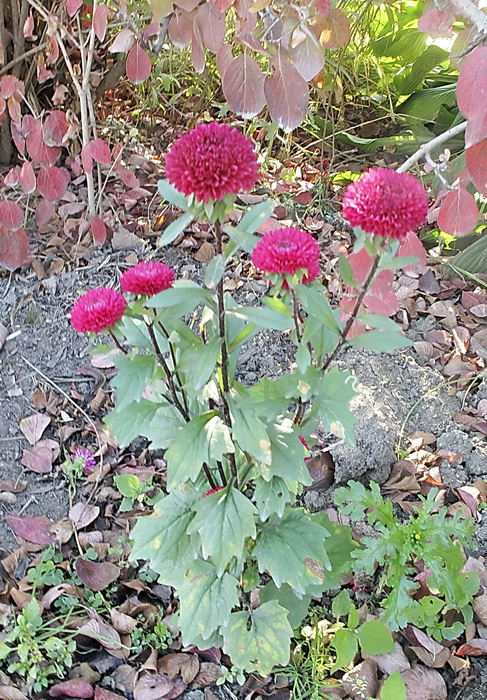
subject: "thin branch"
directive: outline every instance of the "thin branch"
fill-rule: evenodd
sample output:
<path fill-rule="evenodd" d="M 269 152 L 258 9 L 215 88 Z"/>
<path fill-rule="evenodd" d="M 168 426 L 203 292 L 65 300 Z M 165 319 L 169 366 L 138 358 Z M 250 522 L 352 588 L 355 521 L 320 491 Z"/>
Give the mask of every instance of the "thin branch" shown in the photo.
<path fill-rule="evenodd" d="M 467 124 L 467 120 L 451 128 L 428 142 L 424 144 L 397 169 L 397 172 L 406 172 L 426 154 L 429 153 L 438 146 L 442 144 L 457 135 L 465 131 Z"/>
<path fill-rule="evenodd" d="M 0 76 L 9 72 L 14 66 L 35 54 L 43 50 L 47 47 L 47 41 L 37 46 L 18 56 L 0 69 Z"/>
<path fill-rule="evenodd" d="M 487 15 L 477 6 L 470 0 L 454 0 L 453 7 L 461 16 L 470 22 L 482 33 L 487 33 Z"/>

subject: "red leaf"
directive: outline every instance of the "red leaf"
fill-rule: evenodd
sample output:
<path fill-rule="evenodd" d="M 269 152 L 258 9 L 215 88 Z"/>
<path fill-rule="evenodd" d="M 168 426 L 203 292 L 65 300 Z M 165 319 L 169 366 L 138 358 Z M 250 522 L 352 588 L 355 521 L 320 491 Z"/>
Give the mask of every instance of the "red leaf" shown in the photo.
<path fill-rule="evenodd" d="M 109 48 L 109 52 L 114 53 L 126 53 L 133 45 L 135 40 L 135 36 L 132 30 L 126 29 L 122 29 L 117 35 L 113 43 Z"/>
<path fill-rule="evenodd" d="M 418 263 L 405 266 L 403 270 L 410 270 L 414 269 L 418 266 L 426 266 L 427 260 L 426 252 L 424 247 L 418 236 L 415 232 L 409 231 L 402 240 L 397 253 L 398 256 L 413 256 L 418 258 Z"/>
<path fill-rule="evenodd" d="M 100 139 L 96 139 L 88 143 L 89 152 L 92 159 L 97 162 L 105 165 L 109 165 L 111 161 L 111 155 L 110 148 L 106 142 Z"/>
<path fill-rule="evenodd" d="M 41 195 L 46 199 L 52 202 L 56 202 L 63 197 L 67 189 L 69 183 L 71 179 L 69 171 L 64 168 L 59 168 L 55 166 L 47 168 L 45 166 L 41 166 L 37 178 L 38 189 Z"/>
<path fill-rule="evenodd" d="M 0 96 L 6 100 L 11 97 L 12 97 L 15 92 L 16 88 L 16 80 L 15 76 L 9 74 L 2 77 L 0 81 Z"/>
<path fill-rule="evenodd" d="M 61 153 L 61 147 L 52 147 L 45 144 L 42 137 L 42 126 L 36 119 L 31 122 L 26 122 L 25 117 L 21 125 L 24 127 L 24 121 L 29 125 L 26 137 L 26 145 L 27 151 L 34 164 L 50 166 L 54 165 L 58 159 Z"/>
<path fill-rule="evenodd" d="M 474 656 L 487 655 L 487 640 L 480 638 L 473 638 L 468 642 L 464 644 L 457 650 L 456 654 L 460 656 Z"/>
<path fill-rule="evenodd" d="M 20 170 L 19 165 L 11 168 L 5 177 L 4 182 L 5 186 L 10 187 L 15 187 L 19 184 L 20 174 Z"/>
<path fill-rule="evenodd" d="M 138 41 L 130 50 L 126 59 L 126 74 L 130 82 L 136 85 L 145 81 L 150 75 L 152 68 L 152 64 L 149 56 L 145 50 L 141 48 L 140 44 Z"/>
<path fill-rule="evenodd" d="M 351 254 L 347 256 L 347 260 L 351 267 L 354 279 L 361 285 L 364 284 L 371 269 L 373 262 L 372 258 L 365 248 L 363 248 L 359 251 Z"/>
<path fill-rule="evenodd" d="M 74 698 L 91 698 L 94 694 L 94 690 L 90 683 L 80 680 L 70 680 L 53 685 L 49 690 L 49 696 L 56 697 L 63 695 Z"/>
<path fill-rule="evenodd" d="M 22 166 L 19 177 L 19 182 L 21 186 L 24 193 L 29 194 L 33 192 L 36 188 L 36 177 L 31 162 L 25 161 Z"/>
<path fill-rule="evenodd" d="M 432 38 L 441 37 L 448 37 L 452 36 L 452 25 L 455 19 L 455 13 L 448 9 L 445 11 L 441 11 L 435 8 L 432 8 L 423 14 L 418 23 L 418 31 L 429 34 Z"/>
<path fill-rule="evenodd" d="M 37 204 L 36 215 L 36 222 L 37 226 L 42 227 L 50 220 L 54 213 L 55 208 L 53 203 L 47 199 L 43 199 Z"/>
<path fill-rule="evenodd" d="M 94 696 L 95 700 L 123 700 L 123 697 L 107 689 L 96 686 L 95 689 L 95 694 Z"/>
<path fill-rule="evenodd" d="M 49 531 L 52 523 L 45 517 L 25 517 L 13 515 L 11 516 L 5 516 L 5 519 L 12 530 L 17 536 L 31 543 L 42 545 L 48 545 L 54 542 L 56 538 L 55 533 Z"/>
<path fill-rule="evenodd" d="M 12 139 L 20 155 L 24 155 L 25 149 L 25 139 L 19 127 L 16 123 L 12 122 L 11 125 L 11 131 Z"/>
<path fill-rule="evenodd" d="M 265 78 L 264 90 L 272 120 L 286 132 L 292 130 L 304 121 L 308 107 L 309 91 L 307 82 L 299 73 L 293 64 L 279 54 L 274 63 L 274 76 Z"/>
<path fill-rule="evenodd" d="M 315 4 L 316 12 L 319 15 L 325 16 L 329 14 L 331 8 L 330 7 L 330 0 L 316 0 Z"/>
<path fill-rule="evenodd" d="M 395 294 L 391 289 L 394 276 L 392 270 L 383 270 L 377 277 L 369 290 L 366 294 L 363 300 L 363 304 L 373 313 L 388 316 L 392 316 L 397 312 L 399 304 L 398 299 Z"/>
<path fill-rule="evenodd" d="M 485 110 L 485 105 L 487 101 L 487 46 L 478 46 L 465 58 L 462 64 L 457 84 L 457 100 L 460 111 L 468 118 L 473 117 L 477 112 Z"/>
<path fill-rule="evenodd" d="M 37 473 L 45 474 L 51 472 L 53 463 L 59 454 L 59 444 L 53 440 L 48 439 L 40 441 L 28 450 L 23 450 L 21 464 L 27 468 Z"/>
<path fill-rule="evenodd" d="M 103 590 L 116 580 L 117 580 L 121 572 L 120 568 L 115 565 L 108 562 L 104 562 L 100 563 L 78 558 L 75 564 L 76 573 L 80 579 L 90 590 L 95 592 Z"/>
<path fill-rule="evenodd" d="M 251 118 L 257 115 L 265 105 L 266 99 L 264 92 L 264 76 L 258 64 L 248 53 L 244 52 L 229 63 L 222 77 L 222 85 L 225 97 L 233 111 L 245 118 Z"/>
<path fill-rule="evenodd" d="M 23 34 L 24 38 L 34 40 L 38 37 L 33 34 L 34 26 L 34 21 L 33 17 L 32 10 L 30 10 L 26 20 L 23 27 Z"/>
<path fill-rule="evenodd" d="M 449 193 L 442 203 L 439 211 L 437 223 L 440 229 L 453 236 L 462 236 L 471 232 L 475 227 L 479 217 L 477 205 L 473 196 L 463 188 L 457 188 Z"/>
<path fill-rule="evenodd" d="M 103 245 L 106 240 L 106 228 L 105 224 L 102 219 L 98 216 L 91 217 L 91 231 L 94 239 L 98 244 Z"/>
<path fill-rule="evenodd" d="M 59 56 L 59 46 L 55 35 L 51 35 L 48 40 L 48 44 L 46 56 L 46 63 L 49 65 L 53 65 L 58 60 Z"/>
<path fill-rule="evenodd" d="M 52 147 L 59 147 L 65 144 L 64 138 L 69 129 L 69 125 L 67 121 L 65 112 L 61 110 L 53 110 L 48 115 L 42 126 L 42 137 L 45 144 Z"/>
<path fill-rule="evenodd" d="M 99 41 L 103 42 L 105 38 L 107 25 L 107 18 L 110 11 L 109 7 L 105 4 L 100 4 L 96 8 L 93 19 L 93 25 L 95 33 Z"/>
<path fill-rule="evenodd" d="M 22 209 L 16 202 L 10 201 L 2 201 L 0 204 L 0 223 L 8 229 L 14 231 L 20 229 L 23 223 L 24 215 Z"/>
<path fill-rule="evenodd" d="M 148 26 L 144 29 L 142 38 L 146 43 L 150 37 L 154 36 L 159 35 L 161 28 L 159 22 L 152 21 Z M 171 14 L 173 9 L 172 2 L 171 3 Z"/>
<path fill-rule="evenodd" d="M 29 241 L 26 233 L 22 228 L 15 231 L 9 231 L 0 225 L 0 264 L 7 269 L 12 271 L 23 266 L 29 262 Z"/>
<path fill-rule="evenodd" d="M 211 51 L 216 54 L 224 43 L 225 33 L 226 29 L 225 24 L 225 15 L 216 10 L 212 4 L 207 2 L 198 7 L 195 20 L 198 24 L 201 33 L 203 44 Z"/>
<path fill-rule="evenodd" d="M 83 0 L 66 0 L 66 9 L 69 16 L 72 17 L 75 15 L 82 5 L 83 4 Z"/>
<path fill-rule="evenodd" d="M 168 34 L 172 43 L 179 48 L 186 48 L 191 44 L 192 36 L 192 27 L 193 19 L 191 15 L 184 11 L 177 11 L 171 18 L 168 29 Z"/>
<path fill-rule="evenodd" d="M 182 9 L 188 13 L 195 9 L 199 4 L 199 0 L 175 0 L 175 4 Z"/>
<path fill-rule="evenodd" d="M 7 102 L 8 107 L 8 111 L 12 121 L 20 126 L 21 120 L 21 113 L 20 104 L 15 97 L 10 97 Z"/>
<path fill-rule="evenodd" d="M 471 147 L 466 149 L 466 164 L 472 180 L 479 191 L 487 197 L 487 137 L 484 140 Z"/>
<path fill-rule="evenodd" d="M 317 75 L 323 67 L 324 63 L 324 52 L 314 36 L 310 33 L 304 34 L 304 40 L 295 47 L 290 50 L 289 55 L 300 74 L 305 80 L 309 81 Z"/>

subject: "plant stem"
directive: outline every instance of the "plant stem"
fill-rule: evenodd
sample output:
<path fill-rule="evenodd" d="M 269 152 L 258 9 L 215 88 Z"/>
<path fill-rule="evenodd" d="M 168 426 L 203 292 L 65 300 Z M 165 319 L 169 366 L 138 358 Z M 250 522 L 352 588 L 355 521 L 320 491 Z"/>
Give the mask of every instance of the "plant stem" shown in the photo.
<path fill-rule="evenodd" d="M 109 328 L 108 331 L 109 334 L 115 343 L 117 347 L 123 354 L 127 354 L 127 350 L 122 346 L 120 342 L 111 328 Z"/>
<path fill-rule="evenodd" d="M 296 335 L 298 343 L 301 343 L 302 335 L 299 326 L 302 321 L 300 313 L 299 304 L 296 294 L 294 289 L 291 289 L 291 293 L 293 302 L 293 315 L 295 326 Z"/>
<path fill-rule="evenodd" d="M 336 357 L 347 340 L 347 336 L 356 318 L 363 300 L 375 276 L 381 256 L 380 251 L 375 257 L 372 266 L 360 292 L 358 296 L 354 307 L 343 329 L 338 343 L 335 349 L 330 354 L 322 366 L 322 370 L 325 371 Z"/>
<path fill-rule="evenodd" d="M 221 350 L 222 399 L 223 405 L 223 412 L 226 425 L 231 429 L 232 423 L 227 397 L 229 390 L 228 363 L 228 351 L 226 337 L 225 310 L 224 301 L 223 275 L 218 283 L 217 288 L 218 316 L 219 334 L 222 341 Z M 222 232 L 221 223 L 217 220 L 215 224 L 216 251 L 220 256 L 222 253 Z M 236 488 L 238 488 L 238 476 L 235 457 L 234 453 L 229 453 L 228 458 L 232 477 L 235 483 Z"/>
<path fill-rule="evenodd" d="M 203 469 L 206 477 L 212 489 L 217 488 L 217 485 L 212 476 L 208 466 L 206 463 L 203 463 Z"/>
<path fill-rule="evenodd" d="M 467 121 L 465 121 L 451 128 L 423 145 L 398 168 L 397 167 L 397 172 L 406 172 L 426 154 L 431 152 L 435 148 L 451 138 L 465 131 L 467 125 Z"/>
<path fill-rule="evenodd" d="M 160 347 L 154 332 L 153 326 L 149 322 L 145 321 L 157 358 L 164 370 L 166 374 L 167 383 L 171 393 L 173 403 L 178 410 L 187 422 L 191 421 L 189 415 L 179 400 L 171 371 L 160 349 Z"/>
<path fill-rule="evenodd" d="M 179 373 L 176 369 L 177 364 L 175 352 L 173 344 L 169 340 L 169 334 L 167 330 L 164 326 L 161 321 L 157 320 L 157 324 L 163 334 L 168 342 L 169 349 L 174 369 L 174 375 L 178 383 L 181 394 L 184 407 L 189 415 L 189 408 L 186 395 L 182 381 Z M 156 320 L 157 314 L 156 309 L 152 309 Z"/>

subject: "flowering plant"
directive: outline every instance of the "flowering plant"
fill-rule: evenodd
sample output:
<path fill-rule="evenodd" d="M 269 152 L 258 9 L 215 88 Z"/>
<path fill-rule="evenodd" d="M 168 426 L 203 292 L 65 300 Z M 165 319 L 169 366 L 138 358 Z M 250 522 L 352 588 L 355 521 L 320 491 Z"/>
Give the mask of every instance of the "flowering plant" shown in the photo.
<path fill-rule="evenodd" d="M 122 352 L 115 359 L 118 372 L 112 381 L 116 394 L 116 407 L 105 421 L 123 446 L 141 434 L 151 441 L 153 448 L 164 448 L 167 465 L 167 492 L 156 501 L 153 514 L 139 519 L 132 533 L 132 560 L 146 560 L 164 583 L 176 587 L 180 602 L 178 625 L 185 645 L 223 647 L 235 668 L 267 674 L 274 665 L 287 663 L 292 630 L 304 615 L 311 598 L 339 585 L 342 575 L 351 568 L 352 542 L 349 529 L 332 523 L 325 514 L 311 514 L 295 504 L 304 488 L 312 482 L 305 460 L 309 445 L 315 445 L 317 428 L 354 443 L 354 419 L 348 404 L 356 393 L 354 376 L 333 363 L 344 343 L 389 352 L 410 344 L 393 321 L 370 311 L 366 295 L 385 272 L 416 259 L 399 255 L 410 228 L 420 223 L 416 208 L 406 208 L 395 222 L 387 193 L 382 202 L 370 185 L 370 176 L 348 197 L 349 207 L 354 197 L 361 202 L 362 226 L 368 201 L 374 218 L 381 206 L 389 211 L 391 239 L 383 224 L 373 237 L 358 229 L 355 254 L 368 259 L 366 276 L 359 283 L 359 269 L 343 257 L 341 264 L 350 304 L 345 311 L 333 310 L 320 279 L 319 246 L 310 234 L 291 227 L 269 232 L 261 240 L 254 232 L 272 213 L 272 203 L 264 202 L 247 211 L 236 226 L 225 226 L 225 214 L 239 190 L 252 188 L 258 176 L 257 158 L 249 139 L 223 125 L 205 125 L 195 129 L 173 145 L 167 157 L 168 180 L 158 185 L 165 198 L 185 211 L 162 235 L 161 244 L 170 243 L 193 217 L 204 217 L 213 224 L 217 256 L 207 265 L 203 284 L 173 277 L 164 265 L 144 262 L 122 274 L 121 289 L 132 295 L 125 310 L 124 301 L 100 291 L 96 305 L 90 306 L 93 290 L 79 300 L 73 311 L 73 325 L 81 330 L 108 330 Z M 242 347 L 254 336 L 269 329 L 288 332 L 297 349 L 292 369 L 273 380 L 263 378 L 251 387 L 235 379 Z M 223 278 L 228 261 L 239 251 L 247 252 L 270 285 L 259 306 L 246 306 L 224 291 Z M 417 193 L 420 187 L 411 177 L 412 183 L 400 185 Z"/>

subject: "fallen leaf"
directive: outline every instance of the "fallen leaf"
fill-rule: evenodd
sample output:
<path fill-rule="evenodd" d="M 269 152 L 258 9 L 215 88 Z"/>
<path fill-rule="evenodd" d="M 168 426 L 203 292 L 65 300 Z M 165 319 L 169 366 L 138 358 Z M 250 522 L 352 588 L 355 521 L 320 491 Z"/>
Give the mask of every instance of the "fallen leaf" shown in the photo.
<path fill-rule="evenodd" d="M 92 523 L 98 516 L 100 512 L 99 506 L 91 505 L 89 504 L 77 503 L 69 510 L 69 518 L 75 525 L 78 529 L 82 529 Z"/>
<path fill-rule="evenodd" d="M 19 493 L 25 490 L 27 486 L 27 481 L 15 480 L 0 480 L 0 491 L 12 493 Z"/>
<path fill-rule="evenodd" d="M 132 617 L 113 608 L 110 611 L 110 616 L 112 625 L 117 632 L 121 634 L 131 634 L 139 622 Z"/>
<path fill-rule="evenodd" d="M 212 244 L 205 240 L 197 252 L 193 255 L 194 259 L 202 263 L 207 263 L 212 260 L 215 256 L 215 250 Z"/>
<path fill-rule="evenodd" d="M 118 694 L 114 693 L 107 689 L 96 686 L 95 689 L 94 700 L 124 700 L 122 696 Z"/>
<path fill-rule="evenodd" d="M 123 658 L 128 655 L 129 650 L 125 649 L 122 644 L 120 636 L 116 630 L 101 619 L 96 619 L 92 618 L 78 629 L 78 634 L 92 638 L 107 650 L 110 655 L 119 658 Z"/>
<path fill-rule="evenodd" d="M 171 700 L 180 696 L 185 691 L 187 686 L 179 679 L 172 681 L 160 674 L 146 674 L 137 680 L 134 690 L 134 700 Z"/>
<path fill-rule="evenodd" d="M 50 417 L 44 414 L 36 413 L 20 420 L 19 425 L 21 431 L 31 445 L 35 445 L 41 438 L 45 430 L 51 421 Z"/>
<path fill-rule="evenodd" d="M 52 524 L 46 517 L 26 517 L 15 515 L 5 516 L 5 520 L 16 535 L 29 542 L 41 545 L 48 545 L 54 542 L 56 537 L 55 533 L 51 532 L 50 528 Z"/>
<path fill-rule="evenodd" d="M 483 624 L 487 625 L 487 594 L 482 594 L 484 595 L 477 596 L 474 601 L 474 609 L 475 613 L 480 620 Z"/>
<path fill-rule="evenodd" d="M 305 491 L 310 491 L 323 492 L 328 490 L 334 481 L 335 467 L 332 456 L 329 452 L 322 451 L 318 454 L 306 460 L 306 465 L 313 480 L 311 485 L 305 487 Z"/>
<path fill-rule="evenodd" d="M 363 658 L 371 658 L 376 662 L 378 667 L 382 673 L 389 675 L 398 670 L 403 671 L 410 669 L 411 667 L 410 663 L 407 658 L 400 643 L 394 641 L 395 651 L 385 654 L 372 656 L 362 652 Z"/>
<path fill-rule="evenodd" d="M 344 674 L 342 686 L 344 691 L 353 698 L 368 697 L 375 697 L 379 687 L 379 683 L 377 673 L 377 664 L 373 659 L 368 658 L 356 666 L 350 671 Z M 360 689 L 360 695 L 356 694 L 357 689 Z"/>
<path fill-rule="evenodd" d="M 441 652 L 435 655 L 423 648 L 414 646 L 410 648 L 416 655 L 424 664 L 430 668 L 442 668 L 446 664 L 449 659 L 451 655 L 450 650 L 444 647 L 442 648 Z"/>
<path fill-rule="evenodd" d="M 418 665 L 407 671 L 401 673 L 407 690 L 407 700 L 417 700 L 421 697 L 421 700 L 447 700 L 447 688 L 444 680 L 438 671 Z"/>
<path fill-rule="evenodd" d="M 78 680 L 69 680 L 64 682 L 56 684 L 49 689 L 49 696 L 56 697 L 63 695 L 74 698 L 89 698 L 93 697 L 94 693 L 93 687 L 88 683 Z"/>
<path fill-rule="evenodd" d="M 162 657 L 158 664 L 158 672 L 166 676 L 173 681 L 178 675 L 184 683 L 188 684 L 192 682 L 198 674 L 200 667 L 200 663 L 198 658 L 195 654 L 178 653 L 174 654 L 168 654 Z"/>
<path fill-rule="evenodd" d="M 467 643 L 460 646 L 456 653 L 460 656 L 476 656 L 487 655 L 487 639 L 473 638 Z"/>
<path fill-rule="evenodd" d="M 0 700 L 28 700 L 27 696 L 26 696 L 20 691 L 14 687 L 8 686 L 2 685 L 4 686 L 0 686 Z"/>
<path fill-rule="evenodd" d="M 201 662 L 199 671 L 193 682 L 192 687 L 196 689 L 208 686 L 214 686 L 222 674 L 221 666 L 217 664 L 209 662 Z"/>
<path fill-rule="evenodd" d="M 42 597 L 41 602 L 43 609 L 49 609 L 53 602 L 61 596 L 61 595 L 66 594 L 72 596 L 76 596 L 77 592 L 76 588 L 72 585 L 67 583 L 61 583 L 49 589 Z"/>
<path fill-rule="evenodd" d="M 31 471 L 42 474 L 46 474 L 51 472 L 53 463 L 59 455 L 59 442 L 49 439 L 39 441 L 27 450 L 23 450 L 21 464 Z"/>
<path fill-rule="evenodd" d="M 77 558 L 75 565 L 76 573 L 83 583 L 91 590 L 96 592 L 104 589 L 116 580 L 120 574 L 120 568 L 113 564 L 108 562 L 94 562 L 81 558 Z"/>

